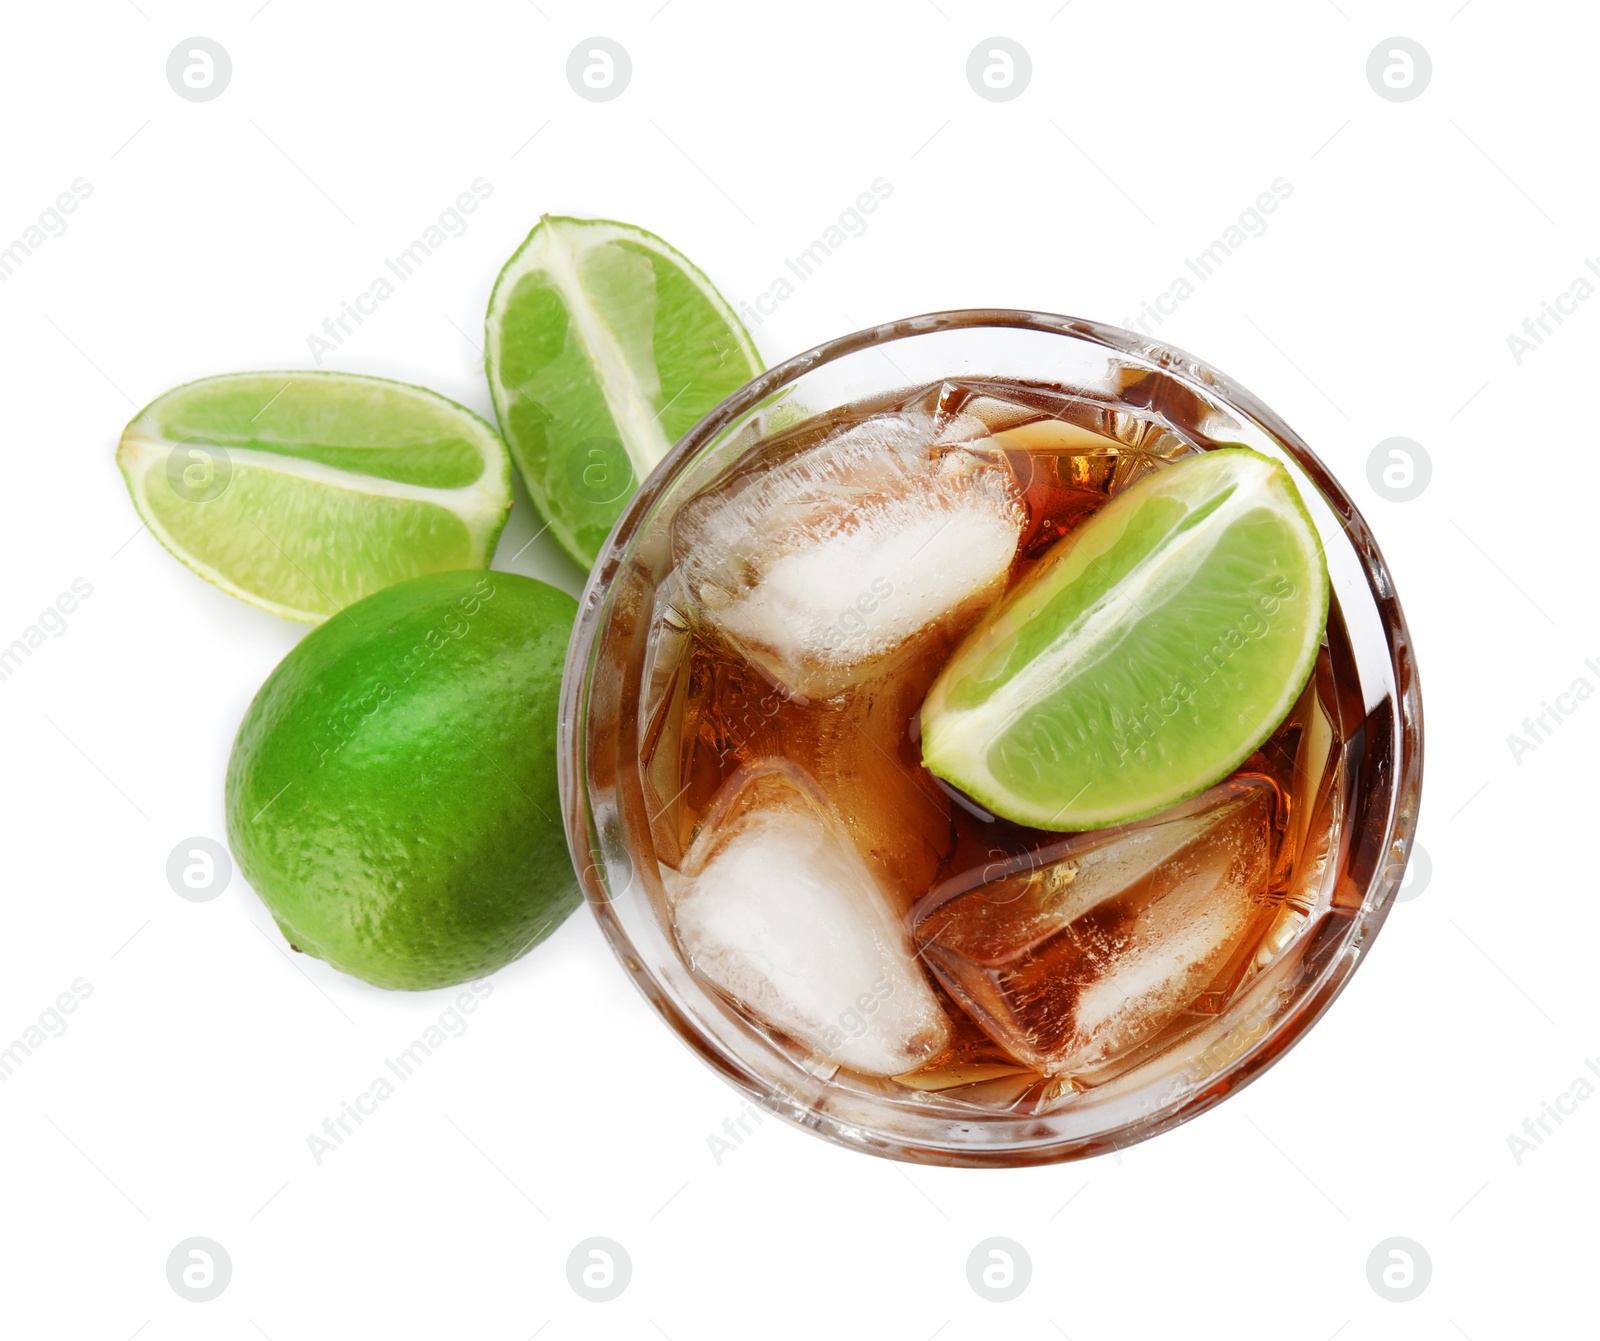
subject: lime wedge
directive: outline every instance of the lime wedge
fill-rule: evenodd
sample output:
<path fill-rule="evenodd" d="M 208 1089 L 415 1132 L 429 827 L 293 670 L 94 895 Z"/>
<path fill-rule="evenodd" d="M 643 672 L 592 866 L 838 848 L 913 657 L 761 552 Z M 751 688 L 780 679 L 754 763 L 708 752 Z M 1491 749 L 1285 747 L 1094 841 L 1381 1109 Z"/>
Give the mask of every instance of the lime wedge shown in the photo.
<path fill-rule="evenodd" d="M 1004 819 L 1065 832 L 1110 826 L 1158 812 L 1228 776 L 1267 738 L 1289 711 L 1311 673 L 1325 627 L 1330 589 L 1320 539 L 1284 466 L 1242 447 L 1205 452 L 1144 477 L 1050 550 L 1033 571 L 987 613 L 942 671 L 922 706 L 922 749 L 928 768 Z"/>
<path fill-rule="evenodd" d="M 504 444 L 489 424 L 461 406 L 423 388 L 349 373 L 294 372 L 221 375 L 180 386 L 154 401 L 125 427 L 116 456 L 138 512 L 162 544 L 194 571 L 236 597 L 283 617 L 316 623 L 372 592 L 425 573 L 487 567 L 511 505 L 510 465 Z"/>
<path fill-rule="evenodd" d="M 530 495 L 564 549 L 585 566 L 591 565 L 628 499 L 677 439 L 715 405 L 763 369 L 754 345 L 729 306 L 696 267 L 657 236 L 624 223 L 545 216 L 506 265 L 494 288 L 487 315 L 486 366 L 498 419 Z"/>

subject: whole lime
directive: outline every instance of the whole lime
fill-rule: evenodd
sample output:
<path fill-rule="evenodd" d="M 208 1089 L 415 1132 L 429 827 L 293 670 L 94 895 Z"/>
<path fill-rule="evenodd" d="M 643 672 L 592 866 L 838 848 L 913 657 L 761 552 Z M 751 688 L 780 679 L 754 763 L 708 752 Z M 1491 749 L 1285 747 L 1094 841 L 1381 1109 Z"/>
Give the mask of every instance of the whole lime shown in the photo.
<path fill-rule="evenodd" d="M 292 946 L 379 987 L 418 990 L 447 986 L 492 973 L 544 939 L 579 903 L 578 889 L 560 821 L 556 762 L 559 680 L 577 604 L 563 592 L 519 575 L 475 571 L 432 574 L 400 583 L 353 603 L 305 637 L 270 675 L 243 717 L 225 779 L 227 830 L 234 858 Z"/>

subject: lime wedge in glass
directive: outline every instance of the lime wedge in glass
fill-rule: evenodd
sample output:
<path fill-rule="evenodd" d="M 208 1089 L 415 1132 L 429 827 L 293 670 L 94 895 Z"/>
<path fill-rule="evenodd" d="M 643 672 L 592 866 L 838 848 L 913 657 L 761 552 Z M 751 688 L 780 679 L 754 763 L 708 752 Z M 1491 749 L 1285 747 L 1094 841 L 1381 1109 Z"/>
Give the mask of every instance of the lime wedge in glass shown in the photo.
<path fill-rule="evenodd" d="M 545 216 L 506 265 L 494 288 L 486 318 L 486 366 L 498 419 L 528 491 L 562 547 L 585 566 L 591 565 L 628 499 L 676 440 L 715 405 L 762 370 L 759 355 L 733 311 L 696 267 L 657 236 L 624 223 Z"/>
<path fill-rule="evenodd" d="M 1329 587 L 1320 539 L 1284 466 L 1245 448 L 1226 448 L 1196 455 L 1138 481 L 1049 551 L 1023 581 L 991 608 L 944 668 L 922 706 L 923 757 L 929 769 L 1005 819 L 1040 828 L 1067 831 L 1111 826 L 1162 810 L 1228 776 L 1266 739 L 1287 714 L 1312 671 L 1326 623 Z"/>
<path fill-rule="evenodd" d="M 125 428 L 116 453 L 136 508 L 160 542 L 186 565 L 230 594 L 281 616 L 315 624 L 370 593 L 424 573 L 487 567 L 511 506 L 510 465 L 505 446 L 491 425 L 465 408 L 421 387 L 345 373 L 297 372 L 227 374 L 179 386 L 146 406 Z"/>

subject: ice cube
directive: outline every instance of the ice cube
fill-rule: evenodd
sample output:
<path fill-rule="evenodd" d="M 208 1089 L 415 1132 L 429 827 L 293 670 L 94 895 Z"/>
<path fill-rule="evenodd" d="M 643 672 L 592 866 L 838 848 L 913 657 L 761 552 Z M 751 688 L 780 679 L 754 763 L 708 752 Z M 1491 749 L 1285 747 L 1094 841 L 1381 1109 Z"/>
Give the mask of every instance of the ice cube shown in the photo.
<path fill-rule="evenodd" d="M 946 381 L 926 387 L 900 401 L 896 407 L 903 412 L 931 414 L 941 427 L 958 416 L 979 423 L 985 431 L 992 433 L 1039 418 L 1043 412 L 1037 404 L 1025 404 L 1007 395 L 997 395 L 987 384 Z M 1054 401 L 1056 397 L 1048 396 L 1046 402 Z"/>
<path fill-rule="evenodd" d="M 945 1049 L 950 1026 L 913 957 L 905 925 L 894 914 L 885 893 L 811 780 L 786 761 L 775 761 L 743 769 L 726 784 L 684 863 L 671 914 L 679 941 L 692 969 L 760 1020 L 831 1062 L 869 1075 L 890 1076 L 913 1069 Z"/>
<path fill-rule="evenodd" d="M 1108 834 L 1085 835 L 981 874 L 977 887 L 934 892 L 918 912 L 916 934 L 922 956 L 949 992 L 1011 1056 L 1047 1074 L 1061 1075 L 1092 1067 L 1156 1034 L 1201 996 L 1276 911 L 1266 900 L 1272 868 L 1279 792 L 1267 778 L 1236 778 L 1156 821 Z"/>
<path fill-rule="evenodd" d="M 674 523 L 673 547 L 695 618 L 714 628 L 790 693 L 807 698 L 830 698 L 870 675 L 926 631 L 973 616 L 1002 590 L 1027 519 L 1020 489 L 1003 452 L 988 446 L 983 422 L 960 414 L 938 420 L 924 411 L 877 415 L 776 464 L 739 472 L 687 503 Z"/>
<path fill-rule="evenodd" d="M 681 858 L 687 841 L 683 774 L 686 749 L 684 731 L 690 682 L 690 661 L 694 640 L 677 607 L 683 603 L 676 572 L 670 573 L 655 594 L 641 683 L 638 724 L 641 787 L 658 859 L 674 867 Z"/>

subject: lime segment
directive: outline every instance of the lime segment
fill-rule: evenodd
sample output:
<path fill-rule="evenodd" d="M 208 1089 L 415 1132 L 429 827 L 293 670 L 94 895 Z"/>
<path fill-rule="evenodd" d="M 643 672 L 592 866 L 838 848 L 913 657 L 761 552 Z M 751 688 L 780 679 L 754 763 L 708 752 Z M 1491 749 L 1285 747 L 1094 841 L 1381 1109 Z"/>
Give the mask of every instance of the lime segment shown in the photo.
<path fill-rule="evenodd" d="M 529 493 L 562 546 L 585 566 L 591 564 L 628 499 L 677 438 L 716 404 L 762 370 L 759 355 L 736 316 L 702 273 L 660 238 L 624 223 L 546 216 L 503 269 L 490 300 L 486 331 L 486 368 L 499 421 Z"/>
<path fill-rule="evenodd" d="M 229 593 L 283 617 L 315 623 L 384 586 L 432 572 L 487 567 L 510 507 L 510 463 L 504 444 L 489 424 L 463 407 L 419 387 L 343 373 L 283 372 L 226 375 L 180 386 L 151 403 L 125 429 L 116 454 L 137 510 L 159 540 L 182 562 Z"/>
<path fill-rule="evenodd" d="M 1029 826 L 1065 831 L 1111 826 L 1163 810 L 1229 775 L 1269 736 L 1290 709 L 1311 673 L 1325 627 L 1330 589 L 1320 539 L 1285 467 L 1245 448 L 1206 452 L 1146 476 L 1049 551 L 1036 568 L 984 617 L 940 674 L 922 708 L 922 748 L 927 767 L 998 815 Z"/>

